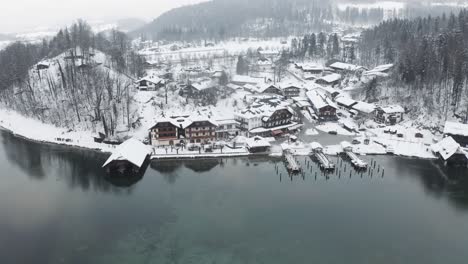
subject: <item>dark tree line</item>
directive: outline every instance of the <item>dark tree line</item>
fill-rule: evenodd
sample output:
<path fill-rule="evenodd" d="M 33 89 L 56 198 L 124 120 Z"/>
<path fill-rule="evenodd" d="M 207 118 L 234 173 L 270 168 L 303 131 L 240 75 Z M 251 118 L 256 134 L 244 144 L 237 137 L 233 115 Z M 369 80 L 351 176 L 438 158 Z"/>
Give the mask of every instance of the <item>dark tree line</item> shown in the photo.
<path fill-rule="evenodd" d="M 313 33 L 311 34 L 307 34 L 303 37 L 299 39 L 295 38 L 291 41 L 291 47 L 290 51 L 292 56 L 296 58 L 321 58 L 336 59 L 340 59 L 341 49 L 342 51 L 340 39 L 337 34 L 328 34 L 321 32 L 317 34 Z"/>
<path fill-rule="evenodd" d="M 383 21 L 385 17 L 384 9 L 380 8 L 364 8 L 348 7 L 344 10 L 337 10 L 336 17 L 343 22 L 354 24 L 377 24 Z M 393 10 L 392 12 L 394 17 L 398 17 L 398 10 Z"/>
<path fill-rule="evenodd" d="M 328 1 L 308 0 L 235 0 L 214 0 L 195 5 L 178 8 L 165 13 L 143 28 L 134 32 L 134 36 L 142 36 L 155 39 L 178 40 L 191 40 L 206 39 L 219 40 L 234 37 L 273 37 L 295 35 L 308 31 L 325 31 L 332 28 L 330 22 L 333 18 L 333 9 Z"/>
<path fill-rule="evenodd" d="M 425 97 L 427 105 L 434 108 L 443 108 L 446 116 L 450 109 L 455 114 L 463 112 L 468 116 L 468 91 L 467 87 L 468 71 L 468 11 L 463 10 L 456 14 L 444 15 L 436 17 L 429 17 L 406 20 L 397 19 L 384 22 L 372 29 L 365 31 L 360 46 L 360 58 L 363 63 L 371 66 L 384 63 L 393 63 L 397 66 L 395 73 L 392 77 L 392 81 L 397 85 L 403 85 Z"/>

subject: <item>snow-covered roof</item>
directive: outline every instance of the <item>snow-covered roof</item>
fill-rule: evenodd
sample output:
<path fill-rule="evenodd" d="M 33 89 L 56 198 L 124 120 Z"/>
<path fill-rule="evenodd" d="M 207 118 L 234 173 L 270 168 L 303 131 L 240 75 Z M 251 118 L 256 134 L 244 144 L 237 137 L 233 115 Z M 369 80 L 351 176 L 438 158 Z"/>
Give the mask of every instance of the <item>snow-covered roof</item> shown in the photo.
<path fill-rule="evenodd" d="M 256 87 L 256 91 L 260 93 L 264 93 L 266 89 L 273 88 L 279 90 L 281 89 L 277 86 L 273 84 L 261 84 Z"/>
<path fill-rule="evenodd" d="M 151 152 L 150 146 L 145 145 L 137 139 L 131 138 L 118 146 L 112 154 L 104 164 L 103 167 L 105 167 L 113 161 L 121 160 L 125 160 L 129 162 L 138 167 L 142 166 L 146 158 Z"/>
<path fill-rule="evenodd" d="M 199 91 L 202 91 L 208 89 L 213 88 L 215 87 L 214 83 L 210 80 L 203 80 L 205 81 L 196 82 L 191 84 L 192 87 Z"/>
<path fill-rule="evenodd" d="M 350 142 L 346 141 L 342 141 L 340 144 L 343 150 L 350 149 L 352 149 L 352 144 Z"/>
<path fill-rule="evenodd" d="M 400 113 L 404 113 L 404 111 L 405 111 L 403 107 L 399 105 L 389 105 L 391 106 L 379 107 L 379 109 L 380 109 L 385 113 L 389 114 Z"/>
<path fill-rule="evenodd" d="M 322 65 L 320 65 L 313 63 L 295 63 L 296 67 L 300 68 L 304 71 L 323 71 L 328 69 L 328 68 Z"/>
<path fill-rule="evenodd" d="M 448 121 L 445 124 L 444 130 L 444 134 L 456 135 L 461 136 L 468 136 L 468 124 L 464 124 L 456 122 L 452 122 Z"/>
<path fill-rule="evenodd" d="M 258 136 L 251 138 L 247 138 L 245 142 L 248 148 L 261 147 L 271 147 L 271 145 L 267 140 L 262 137 Z"/>
<path fill-rule="evenodd" d="M 455 141 L 452 137 L 447 137 L 442 140 L 436 144 L 432 145 L 431 148 L 435 153 L 439 153 L 445 161 L 446 160 L 447 160 L 455 154 L 457 153 L 466 154 L 461 148 L 460 144 Z"/>
<path fill-rule="evenodd" d="M 322 86 L 317 84 L 315 85 L 316 89 L 319 89 L 331 95 L 336 94 L 340 94 L 341 92 L 340 90 L 327 86 Z"/>
<path fill-rule="evenodd" d="M 328 98 L 328 97 L 317 90 L 313 90 L 306 93 L 306 94 L 309 99 L 314 107 L 318 109 L 320 109 L 327 106 L 330 106 L 336 109 L 338 109 L 338 108 L 332 100 Z"/>
<path fill-rule="evenodd" d="M 304 88 L 304 84 L 299 82 L 284 82 L 286 83 L 281 83 L 279 84 L 279 88 L 282 90 L 289 88 L 298 88 L 300 89 Z"/>
<path fill-rule="evenodd" d="M 380 65 L 371 70 L 367 71 L 362 74 L 365 76 L 372 76 L 387 77 L 388 75 L 386 72 L 393 68 L 395 66 L 392 64 L 383 64 L 385 65 Z"/>
<path fill-rule="evenodd" d="M 234 119 L 224 119 L 220 120 L 216 120 L 216 122 L 218 126 L 221 125 L 239 124 L 239 122 Z"/>
<path fill-rule="evenodd" d="M 264 79 L 260 78 L 256 78 L 245 75 L 234 75 L 232 78 L 232 82 L 237 83 L 241 83 L 256 84 L 262 81 Z"/>
<path fill-rule="evenodd" d="M 190 119 L 191 123 L 187 126 L 189 126 L 196 122 L 208 122 L 215 126 L 219 126 L 217 122 L 210 118 L 206 116 L 202 115 L 194 115 L 190 117 Z"/>
<path fill-rule="evenodd" d="M 359 101 L 357 104 L 353 105 L 352 108 L 362 113 L 364 113 L 368 114 L 373 112 L 376 108 L 377 107 L 373 104 L 368 103 Z"/>
<path fill-rule="evenodd" d="M 320 143 L 316 142 L 312 142 L 311 144 L 310 142 L 310 145 L 313 151 L 314 150 L 319 149 L 323 149 L 323 147 Z"/>
<path fill-rule="evenodd" d="M 348 119 L 343 119 L 339 121 L 341 122 L 340 123 L 345 127 L 349 129 L 352 129 L 357 130 L 358 128 L 358 126 L 352 121 Z"/>
<path fill-rule="evenodd" d="M 164 80 L 156 76 L 152 75 L 153 76 L 147 76 L 140 79 L 135 82 L 137 83 L 141 83 L 139 82 L 145 81 L 150 82 L 154 84 L 159 84 L 159 83 L 163 84 L 164 82 Z"/>
<path fill-rule="evenodd" d="M 293 114 L 294 114 L 294 112 L 289 106 L 286 102 L 281 102 L 277 105 L 273 105 L 268 103 L 264 103 L 258 102 L 259 103 L 255 103 L 249 107 L 240 111 L 235 114 L 238 116 L 246 119 L 257 118 L 264 118 L 264 117 L 268 118 L 272 115 L 277 111 L 282 110 L 287 110 Z"/>
<path fill-rule="evenodd" d="M 169 123 L 179 128 L 184 128 L 191 124 L 191 120 L 187 117 L 181 117 L 183 116 L 177 117 L 173 116 L 175 117 L 166 118 L 162 118 L 158 120 L 157 121 L 153 126 L 154 127 L 161 123 Z"/>
<path fill-rule="evenodd" d="M 311 73 L 304 73 L 303 75 L 303 79 L 308 80 L 314 80 L 318 78 L 319 77 L 315 74 Z"/>
<path fill-rule="evenodd" d="M 164 118 L 158 119 L 156 123 L 152 126 L 154 127 L 161 123 L 169 123 L 175 126 L 175 127 L 184 129 L 191 125 L 195 122 L 205 122 L 203 121 L 209 122 L 218 127 L 218 123 L 212 119 L 202 114 L 192 114 L 194 115 L 186 116 L 173 116 L 168 118 Z"/>
<path fill-rule="evenodd" d="M 327 75 L 320 78 L 318 79 L 321 80 L 322 80 L 328 83 L 332 83 L 340 80 L 342 77 L 341 75 L 336 73 L 332 73 L 332 74 Z"/>
<path fill-rule="evenodd" d="M 302 108 L 305 107 L 310 107 L 311 105 L 312 104 L 308 101 L 297 101 L 296 104 L 297 106 Z"/>
<path fill-rule="evenodd" d="M 394 66 L 394 64 L 383 64 L 385 65 L 380 65 L 369 71 L 367 72 L 384 72 L 389 70 L 393 68 Z"/>
<path fill-rule="evenodd" d="M 351 98 L 347 96 L 340 96 L 335 98 L 335 102 L 346 107 L 350 107 L 357 103 L 357 101 L 356 101 Z"/>
<path fill-rule="evenodd" d="M 330 67 L 335 69 L 342 70 L 354 71 L 359 70 L 364 68 L 361 66 L 356 65 L 347 63 L 340 62 L 336 62 L 332 64 L 331 63 Z"/>

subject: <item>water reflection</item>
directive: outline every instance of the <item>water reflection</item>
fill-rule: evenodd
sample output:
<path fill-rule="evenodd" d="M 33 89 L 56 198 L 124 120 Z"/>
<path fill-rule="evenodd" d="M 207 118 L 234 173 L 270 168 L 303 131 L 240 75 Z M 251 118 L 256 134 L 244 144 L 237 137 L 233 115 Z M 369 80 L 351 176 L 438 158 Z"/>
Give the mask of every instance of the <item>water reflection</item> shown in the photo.
<path fill-rule="evenodd" d="M 412 158 L 394 157 L 390 158 L 386 157 L 382 157 L 378 159 L 383 163 L 385 167 L 394 169 L 396 177 L 410 178 L 417 179 L 426 193 L 432 197 L 439 199 L 442 198 L 446 199 L 457 209 L 468 210 L 468 168 L 452 167 L 447 167 L 437 160 L 431 160 L 431 161 L 420 159 Z"/>
<path fill-rule="evenodd" d="M 73 189 L 78 188 L 84 191 L 95 190 L 95 191 L 121 193 L 124 191 L 116 187 L 127 187 L 132 185 L 139 181 L 143 177 L 114 179 L 115 178 L 105 177 L 105 172 L 101 167 L 108 155 L 97 152 L 77 149 L 62 146 L 58 146 L 33 142 L 17 137 L 2 130 L 1 134 L 3 149 L 9 162 L 17 166 L 28 176 L 34 179 L 44 180 L 48 178 L 66 181 L 67 185 Z M 131 192 L 130 188 L 124 192 Z"/>

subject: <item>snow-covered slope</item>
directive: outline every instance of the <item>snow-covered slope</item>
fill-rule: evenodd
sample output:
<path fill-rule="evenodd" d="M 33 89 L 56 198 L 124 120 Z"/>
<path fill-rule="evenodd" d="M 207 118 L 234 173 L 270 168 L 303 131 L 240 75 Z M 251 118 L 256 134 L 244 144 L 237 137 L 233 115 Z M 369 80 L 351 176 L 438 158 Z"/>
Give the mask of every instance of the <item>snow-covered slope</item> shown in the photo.
<path fill-rule="evenodd" d="M 135 110 L 131 108 L 133 91 L 132 80 L 128 77 L 113 70 L 109 57 L 101 52 L 93 50 L 88 52 L 83 52 L 79 49 L 74 49 L 61 54 L 56 57 L 44 60 L 33 66 L 24 81 L 3 92 L 3 101 L 0 105 L 5 109 L 13 110 L 24 116 L 39 120 L 45 123 L 75 131 L 99 132 L 106 133 L 109 137 L 118 136 L 120 131 L 127 131 L 132 124 Z"/>

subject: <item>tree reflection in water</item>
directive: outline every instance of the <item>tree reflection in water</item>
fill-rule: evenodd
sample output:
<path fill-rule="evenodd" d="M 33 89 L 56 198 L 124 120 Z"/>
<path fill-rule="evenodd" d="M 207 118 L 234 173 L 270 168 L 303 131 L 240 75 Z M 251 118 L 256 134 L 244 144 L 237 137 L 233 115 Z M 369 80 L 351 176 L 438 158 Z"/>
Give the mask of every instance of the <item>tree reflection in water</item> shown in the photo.
<path fill-rule="evenodd" d="M 447 167 L 437 160 L 429 161 L 424 159 L 396 157 L 389 158 L 385 156 L 386 167 L 394 167 L 396 177 L 408 177 L 417 178 L 424 188 L 425 192 L 433 197 L 440 198 L 445 198 L 457 209 L 468 210 L 468 169 L 459 167 Z"/>
<path fill-rule="evenodd" d="M 7 158 L 11 163 L 16 165 L 28 176 L 34 179 L 44 180 L 50 177 L 54 177 L 58 180 L 65 180 L 68 186 L 73 189 L 78 188 L 84 191 L 92 190 L 102 192 L 125 193 L 129 193 L 133 190 L 130 188 L 123 189 L 117 187 L 126 187 L 132 185 L 141 180 L 142 176 L 138 178 L 113 180 L 107 177 L 105 172 L 101 166 L 105 161 L 108 155 L 98 152 L 49 144 L 45 144 L 34 142 L 17 137 L 8 132 L 2 131 L 1 133 L 3 148 Z"/>

